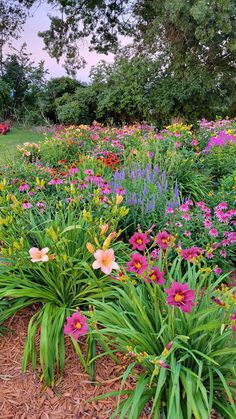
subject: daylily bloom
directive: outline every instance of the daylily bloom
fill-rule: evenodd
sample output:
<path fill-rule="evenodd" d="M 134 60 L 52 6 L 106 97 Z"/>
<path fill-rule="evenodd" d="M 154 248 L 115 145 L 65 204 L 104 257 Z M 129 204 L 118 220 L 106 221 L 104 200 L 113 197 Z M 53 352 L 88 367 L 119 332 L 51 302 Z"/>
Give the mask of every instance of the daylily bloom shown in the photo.
<path fill-rule="evenodd" d="M 102 272 L 108 275 L 112 272 L 113 269 L 118 270 L 119 270 L 119 266 L 115 261 L 114 249 L 109 249 L 105 250 L 99 249 L 94 254 L 95 260 L 92 265 L 93 269 L 98 269 L 100 268 Z"/>
<path fill-rule="evenodd" d="M 66 318 L 66 323 L 64 327 L 64 332 L 66 335 L 70 335 L 76 340 L 78 340 L 79 336 L 81 336 L 87 334 L 88 330 L 88 326 L 86 322 L 87 318 L 79 311 L 77 312 L 72 314 L 72 316 Z"/>
<path fill-rule="evenodd" d="M 184 312 L 188 313 L 191 312 L 194 302 L 195 292 L 192 290 L 190 290 L 187 283 L 183 284 L 174 281 L 169 289 L 165 289 L 165 291 L 168 295 L 167 299 L 167 303 L 170 305 L 175 306 L 179 308 Z"/>
<path fill-rule="evenodd" d="M 172 235 L 165 231 L 163 231 L 157 234 L 157 236 L 156 243 L 164 250 L 166 250 L 167 249 L 169 244 L 173 241 L 173 237 Z"/>
<path fill-rule="evenodd" d="M 146 234 L 144 233 L 135 232 L 129 240 L 129 242 L 132 246 L 132 250 L 133 250 L 137 249 L 141 251 L 145 250 L 146 246 L 146 245 L 149 241 Z"/>
<path fill-rule="evenodd" d="M 188 261 L 193 263 L 200 257 L 204 250 L 196 246 L 194 246 L 187 249 L 182 249 L 180 253 L 181 253 L 182 258 Z"/>
<path fill-rule="evenodd" d="M 126 269 L 130 272 L 134 272 L 138 274 L 142 274 L 147 268 L 148 267 L 148 263 L 146 257 L 138 253 L 135 253 L 131 255 L 131 259 L 128 263 Z"/>
<path fill-rule="evenodd" d="M 41 250 L 35 247 L 32 247 L 29 251 L 31 257 L 31 261 L 34 262 L 47 262 L 49 260 L 49 256 L 47 254 L 49 250 L 48 246 L 42 249 Z"/>
<path fill-rule="evenodd" d="M 164 272 L 161 271 L 156 267 L 154 265 L 148 273 L 148 277 L 147 275 L 146 281 L 150 283 L 154 282 L 155 283 L 161 285 L 165 283 L 164 276 Z"/>

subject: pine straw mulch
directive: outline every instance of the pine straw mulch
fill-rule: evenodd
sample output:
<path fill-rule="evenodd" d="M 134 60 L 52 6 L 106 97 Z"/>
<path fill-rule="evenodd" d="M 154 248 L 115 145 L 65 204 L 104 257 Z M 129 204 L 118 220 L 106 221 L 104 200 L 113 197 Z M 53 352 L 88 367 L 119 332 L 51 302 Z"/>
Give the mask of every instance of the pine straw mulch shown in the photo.
<path fill-rule="evenodd" d="M 23 310 L 11 318 L 5 325 L 10 331 L 6 332 L 0 339 L 0 419 L 6 419 L 10 418 L 19 419 L 67 419 L 72 418 L 77 419 L 81 418 L 96 419 L 109 419 L 116 406 L 116 398 L 109 398 L 97 401 L 88 402 L 89 399 L 113 390 L 118 390 L 120 386 L 120 378 L 128 363 L 121 360 L 121 364 L 118 365 L 108 357 L 104 357 L 98 360 L 96 364 L 96 381 L 101 385 L 93 385 L 89 380 L 88 375 L 84 373 L 82 368 L 68 339 L 66 351 L 66 366 L 61 383 L 53 389 L 45 388 L 40 381 L 40 370 L 36 373 L 29 367 L 26 374 L 21 373 L 21 364 L 28 322 L 32 313 L 30 310 Z M 126 384 L 126 388 L 132 388 L 133 383 L 131 382 Z"/>

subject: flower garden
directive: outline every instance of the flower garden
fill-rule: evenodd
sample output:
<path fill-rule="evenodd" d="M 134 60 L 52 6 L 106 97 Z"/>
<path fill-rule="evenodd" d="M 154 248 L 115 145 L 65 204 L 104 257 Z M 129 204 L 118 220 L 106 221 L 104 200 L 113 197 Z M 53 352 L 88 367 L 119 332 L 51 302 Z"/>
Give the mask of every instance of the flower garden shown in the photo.
<path fill-rule="evenodd" d="M 149 418 L 208 419 L 213 414 L 226 419 L 236 417 L 236 285 L 235 278 L 236 208 L 236 122 L 232 120 L 220 120 L 213 122 L 201 120 L 197 129 L 182 123 L 173 124 L 160 131 L 145 125 L 125 126 L 121 128 L 106 128 L 95 122 L 90 127 L 85 125 L 62 128 L 39 143 L 26 143 L 18 148 L 18 157 L 1 167 L 0 190 L 0 333 L 7 337 L 6 323 L 25 308 L 34 309 L 28 323 L 27 335 L 22 354 L 22 371 L 32 368 L 45 387 L 55 389 L 63 382 L 63 372 L 66 365 L 68 341 L 71 343 L 88 382 L 96 382 L 96 364 L 104 357 L 124 366 L 117 390 L 107 392 L 87 401 L 105 400 L 109 397 L 115 397 L 115 408 L 105 418 Z"/>

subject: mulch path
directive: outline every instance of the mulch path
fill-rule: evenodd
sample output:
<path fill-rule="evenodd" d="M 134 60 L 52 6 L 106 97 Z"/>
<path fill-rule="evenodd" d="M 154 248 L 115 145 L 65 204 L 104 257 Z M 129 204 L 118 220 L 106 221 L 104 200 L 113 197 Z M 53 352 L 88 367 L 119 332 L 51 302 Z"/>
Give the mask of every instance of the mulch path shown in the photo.
<path fill-rule="evenodd" d="M 52 390 L 49 388 L 45 389 L 39 378 L 39 373 L 35 372 L 29 367 L 26 374 L 22 374 L 21 369 L 21 364 L 28 323 L 31 314 L 30 310 L 23 310 L 15 315 L 4 325 L 11 329 L 0 338 L 0 419 L 6 419 L 10 418 L 19 419 L 67 419 L 71 418 L 108 419 L 115 410 L 116 402 L 115 398 L 109 398 L 97 401 L 87 402 L 91 398 L 106 393 L 113 390 L 118 390 L 120 385 L 120 378 L 126 367 L 127 363 L 122 363 L 118 365 L 108 357 L 104 357 L 98 360 L 96 366 L 96 380 L 101 385 L 94 385 L 90 383 L 88 375 L 83 372 L 83 369 L 78 361 L 73 349 L 68 341 L 66 356 L 66 365 L 63 377 L 60 385 Z M 126 384 L 126 388 L 132 388 L 132 382 Z"/>

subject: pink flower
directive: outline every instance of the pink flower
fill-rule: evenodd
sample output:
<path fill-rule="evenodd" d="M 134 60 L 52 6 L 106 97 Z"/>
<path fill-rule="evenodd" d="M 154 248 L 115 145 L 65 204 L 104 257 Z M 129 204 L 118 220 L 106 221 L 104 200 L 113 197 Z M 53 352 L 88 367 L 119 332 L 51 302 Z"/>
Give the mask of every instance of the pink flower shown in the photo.
<path fill-rule="evenodd" d="M 220 211 L 216 211 L 215 214 L 219 221 L 224 223 L 228 223 L 229 219 L 230 219 L 230 215 L 227 213 L 222 212 L 224 211 L 218 210 Z"/>
<path fill-rule="evenodd" d="M 167 207 L 166 210 L 166 214 L 173 214 L 174 213 L 174 209 L 171 207 Z"/>
<path fill-rule="evenodd" d="M 151 283 L 153 282 L 157 284 L 162 285 L 165 283 L 164 276 L 164 272 L 162 272 L 156 267 L 154 265 L 148 273 L 148 276 L 146 278 L 147 282 Z"/>
<path fill-rule="evenodd" d="M 194 246 L 187 249 L 181 249 L 181 254 L 182 258 L 188 261 L 193 263 L 200 257 L 204 250 L 196 246 Z"/>
<path fill-rule="evenodd" d="M 124 188 L 120 187 L 119 187 L 115 189 L 115 193 L 123 196 L 124 195 L 126 194 L 126 190 Z"/>
<path fill-rule="evenodd" d="M 157 248 L 153 250 L 150 255 L 152 261 L 153 260 L 157 260 L 159 257 L 160 253 L 160 249 Z"/>
<path fill-rule="evenodd" d="M 28 184 L 24 182 L 22 182 L 19 187 L 19 191 L 21 192 L 25 192 L 26 191 L 30 188 L 29 184 Z"/>
<path fill-rule="evenodd" d="M 44 212 L 46 207 L 45 203 L 41 202 L 37 202 L 36 205 L 39 209 L 39 210 L 42 214 Z"/>
<path fill-rule="evenodd" d="M 183 234 L 187 237 L 190 237 L 191 236 L 191 232 L 187 230 L 186 231 L 185 230 Z"/>
<path fill-rule="evenodd" d="M 182 203 L 184 204 L 180 205 L 179 210 L 180 208 L 180 211 L 184 212 L 188 212 L 189 210 L 189 205 L 186 203 Z"/>
<path fill-rule="evenodd" d="M 175 225 L 177 227 L 182 227 L 183 226 L 181 222 L 176 222 Z"/>
<path fill-rule="evenodd" d="M 127 267 L 127 271 L 132 272 L 134 272 L 138 274 L 142 274 L 147 268 L 148 267 L 148 263 L 146 257 L 138 253 L 135 253 L 131 255 L 131 259 L 128 263 L 126 269 Z"/>
<path fill-rule="evenodd" d="M 197 146 L 198 145 L 198 141 L 195 139 L 194 139 L 189 143 L 193 146 Z"/>
<path fill-rule="evenodd" d="M 225 250 L 220 250 L 220 255 L 225 258 L 227 255 L 227 254 Z"/>
<path fill-rule="evenodd" d="M 232 329 L 235 333 L 236 331 L 236 310 L 230 318 L 231 323 L 232 321 Z"/>
<path fill-rule="evenodd" d="M 224 201 L 220 203 L 215 207 L 215 211 L 220 210 L 225 210 L 229 207 L 228 206 L 227 202 L 224 202 Z"/>
<path fill-rule="evenodd" d="M 77 167 L 73 166 L 71 168 L 70 166 L 68 173 L 70 174 L 68 175 L 73 175 L 77 173 L 79 170 Z"/>
<path fill-rule="evenodd" d="M 170 369 L 170 365 L 169 365 L 165 362 L 161 360 L 159 360 L 158 363 L 160 366 L 161 367 L 166 369 Z"/>
<path fill-rule="evenodd" d="M 224 234 L 227 238 L 229 242 L 229 244 L 234 244 L 236 241 L 236 232 L 225 232 L 225 234 Z"/>
<path fill-rule="evenodd" d="M 109 187 L 111 186 L 104 186 L 106 187 L 101 187 L 100 189 L 100 193 L 105 195 L 110 194 L 113 192 L 111 188 Z"/>
<path fill-rule="evenodd" d="M 94 175 L 94 171 L 90 169 L 85 169 L 84 172 L 85 174 L 90 175 Z"/>
<path fill-rule="evenodd" d="M 194 302 L 195 292 L 189 289 L 188 285 L 187 283 L 183 284 L 174 281 L 169 289 L 165 289 L 165 291 L 168 295 L 167 299 L 167 303 L 170 305 L 175 306 L 179 308 L 184 312 L 188 313 L 191 312 Z"/>
<path fill-rule="evenodd" d="M 49 260 L 49 256 L 47 254 L 49 250 L 49 248 L 48 247 L 44 248 L 41 250 L 35 247 L 32 247 L 29 251 L 31 257 L 31 261 L 34 262 L 47 262 Z"/>
<path fill-rule="evenodd" d="M 209 235 L 213 237 L 217 237 L 218 235 L 218 230 L 215 228 L 213 228 L 209 230 Z"/>
<path fill-rule="evenodd" d="M 186 213 L 182 215 L 182 219 L 187 220 L 187 221 L 191 220 L 191 216 L 187 213 Z"/>
<path fill-rule="evenodd" d="M 132 246 L 132 250 L 133 250 L 137 249 L 141 251 L 145 250 L 146 246 L 146 245 L 149 241 L 146 234 L 144 233 L 135 232 L 131 238 L 130 237 L 129 242 Z"/>
<path fill-rule="evenodd" d="M 211 221 L 207 219 L 207 220 L 204 221 L 204 227 L 208 229 L 209 228 L 211 228 L 212 224 L 212 222 Z"/>
<path fill-rule="evenodd" d="M 31 203 L 29 201 L 25 200 L 24 202 L 23 200 L 22 207 L 24 209 L 30 209 L 31 207 Z"/>
<path fill-rule="evenodd" d="M 48 182 L 48 185 L 53 185 L 62 184 L 63 183 L 62 179 L 56 178 L 53 179 L 52 178 L 50 182 Z"/>
<path fill-rule="evenodd" d="M 173 241 L 173 237 L 168 232 L 164 231 L 163 231 L 157 234 L 157 236 L 156 243 L 164 250 L 166 250 L 167 249 L 169 244 Z"/>
<path fill-rule="evenodd" d="M 66 323 L 64 327 L 64 334 L 72 336 L 77 341 L 79 337 L 88 333 L 88 325 L 86 322 L 87 318 L 79 311 L 77 312 L 72 314 L 72 316 L 66 318 Z"/>
<path fill-rule="evenodd" d="M 92 265 L 93 269 L 98 269 L 100 268 L 102 272 L 108 275 L 112 272 L 113 269 L 119 270 L 119 267 L 115 260 L 114 250 L 112 249 L 103 250 L 99 249 L 94 254 L 95 260 Z"/>
<path fill-rule="evenodd" d="M 209 259 L 213 259 L 214 256 L 212 252 L 208 252 L 207 254 L 206 252 L 206 258 Z"/>
<path fill-rule="evenodd" d="M 78 186 L 78 189 L 82 190 L 87 188 L 86 187 L 89 185 L 85 182 L 80 182 Z"/>
<path fill-rule="evenodd" d="M 219 267 L 215 267 L 213 270 L 216 275 L 220 275 L 222 273 L 222 269 Z"/>

